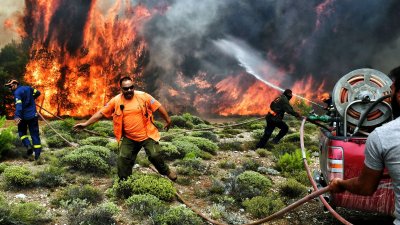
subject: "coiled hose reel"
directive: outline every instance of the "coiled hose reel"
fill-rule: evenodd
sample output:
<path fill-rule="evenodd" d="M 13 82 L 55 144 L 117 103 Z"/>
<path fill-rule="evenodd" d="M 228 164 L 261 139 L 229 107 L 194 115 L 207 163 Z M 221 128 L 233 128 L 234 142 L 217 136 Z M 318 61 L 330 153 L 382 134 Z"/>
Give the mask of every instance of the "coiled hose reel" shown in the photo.
<path fill-rule="evenodd" d="M 336 84 L 332 93 L 332 98 L 333 104 L 336 110 L 341 117 L 344 125 L 344 135 L 347 136 L 347 130 L 357 126 L 356 133 L 360 127 L 364 131 L 370 132 L 374 128 L 391 119 L 391 112 L 390 99 L 382 97 L 389 95 L 391 91 L 390 87 L 392 83 L 391 79 L 385 74 L 379 71 L 372 69 L 364 68 L 355 70 L 343 76 Z M 360 124 L 360 119 L 363 118 L 362 124 Z M 380 103 L 374 103 L 379 99 Z M 369 113 L 366 115 L 362 115 L 365 113 Z M 371 110 L 370 107 L 374 107 Z"/>

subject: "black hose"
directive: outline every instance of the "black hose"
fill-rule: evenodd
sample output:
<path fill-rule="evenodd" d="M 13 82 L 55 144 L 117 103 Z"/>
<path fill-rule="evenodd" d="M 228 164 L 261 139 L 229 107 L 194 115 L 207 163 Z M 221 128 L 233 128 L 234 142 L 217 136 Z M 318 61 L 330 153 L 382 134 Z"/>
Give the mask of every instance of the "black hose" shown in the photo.
<path fill-rule="evenodd" d="M 351 135 L 355 135 L 358 131 L 360 127 L 361 127 L 367 116 L 376 105 L 380 103 L 385 99 L 391 97 L 391 94 L 386 95 L 382 96 L 372 103 L 367 109 L 361 116 L 356 128 L 355 129 L 353 134 Z"/>

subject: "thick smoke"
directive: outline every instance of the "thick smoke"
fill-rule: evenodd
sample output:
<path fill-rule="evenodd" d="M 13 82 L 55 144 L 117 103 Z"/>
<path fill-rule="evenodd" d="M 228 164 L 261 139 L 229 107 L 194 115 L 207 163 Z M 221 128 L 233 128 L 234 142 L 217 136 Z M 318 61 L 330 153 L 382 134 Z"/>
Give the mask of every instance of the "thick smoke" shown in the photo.
<path fill-rule="evenodd" d="M 256 0 L 252 1 L 210 0 L 201 1 L 187 0 L 172 0 L 168 2 L 168 9 L 165 13 L 155 16 L 147 25 L 144 31 L 145 38 L 149 44 L 150 60 L 147 70 L 147 77 L 158 76 L 160 81 L 171 83 L 176 77 L 177 72 L 181 72 L 188 77 L 193 77 L 201 71 L 205 72 L 209 75 L 209 79 L 222 79 L 225 75 L 236 74 L 244 71 L 235 59 L 230 58 L 223 54 L 213 45 L 213 41 L 223 39 L 230 36 L 243 41 L 258 51 L 265 59 L 276 67 L 285 70 L 287 75 L 296 80 L 312 75 L 316 81 L 326 79 L 326 89 L 332 89 L 336 81 L 345 74 L 357 68 L 369 67 L 388 73 L 390 69 L 400 64 L 397 59 L 400 52 L 400 23 L 398 19 L 398 13 L 400 9 L 400 2 L 395 0 L 377 1 L 373 0 L 341 1 L 327 0 L 323 1 L 311 0 L 292 1 L 288 0 Z M 160 90 L 160 84 L 153 87 Z"/>
<path fill-rule="evenodd" d="M 0 10 L 0 48 L 11 41 L 12 40 L 19 40 L 19 35 L 17 31 L 16 33 L 17 24 L 18 26 L 16 19 L 15 21 L 16 15 L 18 15 L 22 14 L 22 12 L 24 1 L 22 0 L 2 0 L 0 4 L 1 5 Z"/>

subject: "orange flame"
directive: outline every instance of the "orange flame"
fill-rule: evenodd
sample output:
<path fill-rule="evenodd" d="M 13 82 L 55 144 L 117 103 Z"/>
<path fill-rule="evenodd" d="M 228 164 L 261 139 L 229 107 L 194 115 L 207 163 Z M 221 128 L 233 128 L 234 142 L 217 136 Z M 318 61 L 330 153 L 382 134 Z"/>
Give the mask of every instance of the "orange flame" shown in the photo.
<path fill-rule="evenodd" d="M 142 76 L 142 70 L 141 61 L 145 55 L 146 44 L 144 40 L 139 37 L 138 32 L 141 28 L 142 24 L 150 18 L 151 14 L 148 9 L 141 5 L 133 6 L 127 1 L 118 0 L 107 12 L 103 13 L 99 7 L 94 3 L 90 6 L 89 11 L 82 34 L 82 45 L 76 53 L 68 52 L 68 46 L 60 45 L 54 32 L 72 32 L 68 30 L 60 30 L 56 27 L 52 27 L 51 20 L 55 15 L 60 3 L 58 0 L 36 0 L 36 9 L 31 16 L 33 20 L 33 31 L 35 35 L 31 49 L 31 59 L 27 66 L 25 77 L 26 81 L 42 91 L 40 105 L 44 108 L 59 115 L 82 116 L 88 116 L 100 109 L 111 97 L 117 93 L 118 86 L 117 82 L 121 74 L 126 74 L 138 79 Z M 144 84 L 136 81 L 139 86 Z"/>

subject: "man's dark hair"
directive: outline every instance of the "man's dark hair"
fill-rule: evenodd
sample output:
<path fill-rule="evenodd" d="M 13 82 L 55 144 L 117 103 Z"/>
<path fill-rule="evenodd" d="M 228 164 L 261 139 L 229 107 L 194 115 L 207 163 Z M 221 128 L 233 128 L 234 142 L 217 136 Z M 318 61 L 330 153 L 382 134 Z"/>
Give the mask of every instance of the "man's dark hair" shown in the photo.
<path fill-rule="evenodd" d="M 392 80 L 394 84 L 395 90 L 395 92 L 399 91 L 400 87 L 400 66 L 395 68 L 390 71 L 389 76 Z"/>
<path fill-rule="evenodd" d="M 400 91 L 400 66 L 399 66 L 390 71 L 389 76 L 392 80 L 395 88 L 393 95 L 394 94 Z M 400 104 L 394 96 L 393 97 L 391 101 L 391 102 L 393 117 L 396 118 L 400 116 Z"/>
<path fill-rule="evenodd" d="M 288 89 L 287 89 L 282 93 L 287 96 L 287 95 L 291 95 L 292 94 L 292 90 Z"/>
<path fill-rule="evenodd" d="M 128 76 L 126 76 L 122 77 L 119 81 L 119 84 L 121 87 L 122 83 L 123 82 L 129 80 L 133 82 L 133 79 L 132 78 Z"/>

